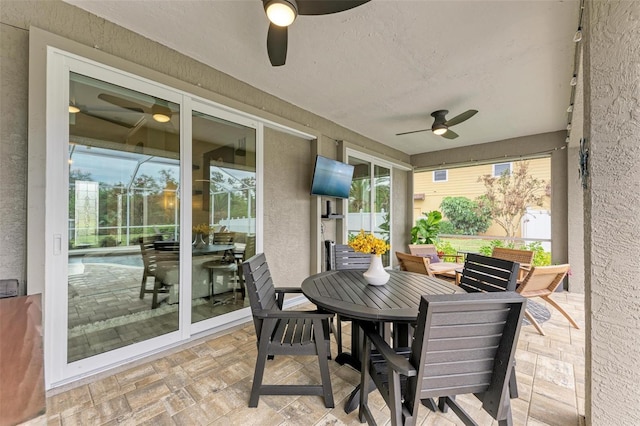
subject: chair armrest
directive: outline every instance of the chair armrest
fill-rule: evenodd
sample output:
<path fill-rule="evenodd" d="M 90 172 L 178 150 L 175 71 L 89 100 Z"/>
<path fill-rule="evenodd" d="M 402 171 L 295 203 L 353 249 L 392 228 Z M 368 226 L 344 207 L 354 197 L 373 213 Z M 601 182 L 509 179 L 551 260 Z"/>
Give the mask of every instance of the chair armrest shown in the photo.
<path fill-rule="evenodd" d="M 276 287 L 275 290 L 276 293 L 302 293 L 302 292 L 301 288 L 297 287 Z"/>
<path fill-rule="evenodd" d="M 297 318 L 320 319 L 327 319 L 333 318 L 334 314 L 333 313 L 329 313 L 314 311 L 302 311 L 288 310 L 284 311 L 276 310 L 271 311 L 256 311 L 252 314 L 256 317 L 263 318 L 275 318 L 280 319 Z"/>
<path fill-rule="evenodd" d="M 412 377 L 417 375 L 417 371 L 405 357 L 396 353 L 383 339 L 375 328 L 371 323 L 359 323 L 358 324 L 380 354 L 387 362 L 389 367 L 401 374 L 408 377 Z"/>

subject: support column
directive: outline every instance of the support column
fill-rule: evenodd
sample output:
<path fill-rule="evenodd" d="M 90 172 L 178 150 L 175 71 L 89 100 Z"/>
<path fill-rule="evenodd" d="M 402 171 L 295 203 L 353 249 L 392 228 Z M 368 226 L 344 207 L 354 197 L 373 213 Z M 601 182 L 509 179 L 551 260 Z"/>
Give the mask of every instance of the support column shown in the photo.
<path fill-rule="evenodd" d="M 586 5 L 586 29 L 584 74 L 585 80 L 585 133 L 589 147 L 589 178 L 585 198 L 586 372 L 586 417 L 588 425 L 640 425 L 640 260 L 638 256 L 640 252 L 640 1 L 587 0 Z"/>

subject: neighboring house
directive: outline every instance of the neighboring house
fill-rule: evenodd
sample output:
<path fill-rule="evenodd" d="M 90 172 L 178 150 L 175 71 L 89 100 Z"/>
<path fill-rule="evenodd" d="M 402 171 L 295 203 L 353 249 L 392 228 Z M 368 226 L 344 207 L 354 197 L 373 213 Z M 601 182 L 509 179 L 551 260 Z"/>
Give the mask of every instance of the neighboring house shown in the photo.
<path fill-rule="evenodd" d="M 440 205 L 444 197 L 466 197 L 473 200 L 485 193 L 485 185 L 479 180 L 479 176 L 488 175 L 498 176 L 506 170 L 515 170 L 522 161 L 497 163 L 447 169 L 441 169 L 418 172 L 414 173 L 414 212 L 413 216 L 414 222 L 424 213 L 434 210 L 441 210 Z M 549 157 L 524 160 L 529 163 L 529 173 L 533 178 L 543 179 L 546 183 L 551 183 L 551 162 Z M 484 235 L 500 236 L 505 235 L 505 231 L 498 225 L 493 223 Z M 530 206 L 534 211 L 549 211 L 551 207 L 551 198 L 546 196 L 543 206 Z M 522 236 L 522 228 L 518 236 Z"/>

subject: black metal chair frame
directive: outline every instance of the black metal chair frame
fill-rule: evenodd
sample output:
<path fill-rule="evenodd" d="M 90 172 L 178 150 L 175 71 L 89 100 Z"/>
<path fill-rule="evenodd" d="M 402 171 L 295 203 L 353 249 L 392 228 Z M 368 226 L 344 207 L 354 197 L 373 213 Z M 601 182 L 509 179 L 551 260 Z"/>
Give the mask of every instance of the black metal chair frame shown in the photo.
<path fill-rule="evenodd" d="M 439 408 L 444 412 L 449 406 L 465 425 L 477 425 L 455 400 L 456 395 L 473 393 L 481 401 L 485 410 L 502 425 L 512 425 L 508 380 L 513 370 L 516 347 L 527 300 L 514 292 L 497 293 L 476 293 L 452 295 L 422 295 L 415 335 L 411 348 L 392 349 L 384 340 L 373 323 L 366 322 L 358 323 L 365 335 L 361 376 L 361 389 L 368 389 L 372 380 L 380 391 L 391 411 L 391 425 L 415 425 L 419 408 L 421 403 L 426 405 L 430 398 L 439 398 Z M 359 419 L 375 425 L 375 421 L 368 407 L 368 392 L 361 392 Z M 372 345 L 376 351 L 372 356 Z"/>
<path fill-rule="evenodd" d="M 249 403 L 249 407 L 257 407 L 260 395 L 318 395 L 323 397 L 326 408 L 334 408 L 334 402 L 328 366 L 330 355 L 329 322 L 334 314 L 315 311 L 304 311 L 282 310 L 284 295 L 288 293 L 301 293 L 300 288 L 275 288 L 272 280 L 264 253 L 258 253 L 243 263 L 245 283 L 249 297 L 257 339 L 258 353 Z M 262 383 L 267 360 L 281 354 L 292 355 L 317 355 L 322 385 L 266 385 Z"/>

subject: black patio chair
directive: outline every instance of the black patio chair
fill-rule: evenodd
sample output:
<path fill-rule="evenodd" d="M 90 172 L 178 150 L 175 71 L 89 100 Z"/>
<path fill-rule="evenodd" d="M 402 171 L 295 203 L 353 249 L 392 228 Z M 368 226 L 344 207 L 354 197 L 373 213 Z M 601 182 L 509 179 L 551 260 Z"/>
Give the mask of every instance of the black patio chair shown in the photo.
<path fill-rule="evenodd" d="M 469 253 L 466 258 L 462 275 L 460 278 L 459 286 L 468 292 L 485 292 L 508 291 L 515 291 L 518 277 L 519 263 L 472 253 Z"/>
<path fill-rule="evenodd" d="M 327 270 L 368 270 L 371 259 L 371 255 L 365 253 L 357 252 L 347 245 L 336 244 L 332 241 L 326 240 L 325 245 L 327 259 L 326 264 Z M 342 336 L 342 321 L 350 321 L 351 319 L 336 315 L 336 326 L 334 332 L 337 348 L 337 352 L 336 361 L 342 364 L 346 361 L 341 355 L 343 353 Z"/>
<path fill-rule="evenodd" d="M 513 261 L 469 253 L 466 258 L 462 275 L 460 278 L 459 286 L 469 293 L 476 292 L 492 292 L 515 291 L 519 272 L 519 263 Z M 516 380 L 515 371 L 513 371 L 510 378 L 510 393 L 512 398 L 518 398 L 517 382 Z"/>
<path fill-rule="evenodd" d="M 334 314 L 315 311 L 295 311 L 282 309 L 285 293 L 298 293 L 302 291 L 298 288 L 275 288 L 272 280 L 264 253 L 259 253 L 249 259 L 242 264 L 247 292 L 249 297 L 258 344 L 258 352 L 249 404 L 249 407 L 257 407 L 260 395 L 318 395 L 323 397 L 326 408 L 334 408 L 334 402 L 327 360 L 330 356 L 329 321 Z M 262 384 L 267 359 L 280 354 L 289 355 L 316 355 L 318 359 L 322 385 L 266 385 Z"/>
<path fill-rule="evenodd" d="M 415 335 L 411 348 L 401 348 L 393 349 L 386 343 L 373 323 L 359 323 L 364 332 L 363 365 L 361 376 L 361 389 L 368 389 L 372 379 L 390 409 L 392 425 L 416 425 L 418 409 L 422 401 L 439 398 L 439 408 L 444 412 L 449 407 L 467 425 L 477 425 L 455 400 L 457 394 L 474 394 L 481 401 L 483 409 L 502 425 L 512 425 L 512 419 L 508 385 L 508 379 L 513 369 L 516 347 L 527 300 L 514 292 L 498 293 L 476 293 L 452 295 L 422 295 Z M 368 392 L 361 392 L 359 417 L 360 421 L 376 424 L 368 405 Z M 377 353 L 371 355 L 373 346 Z"/>

